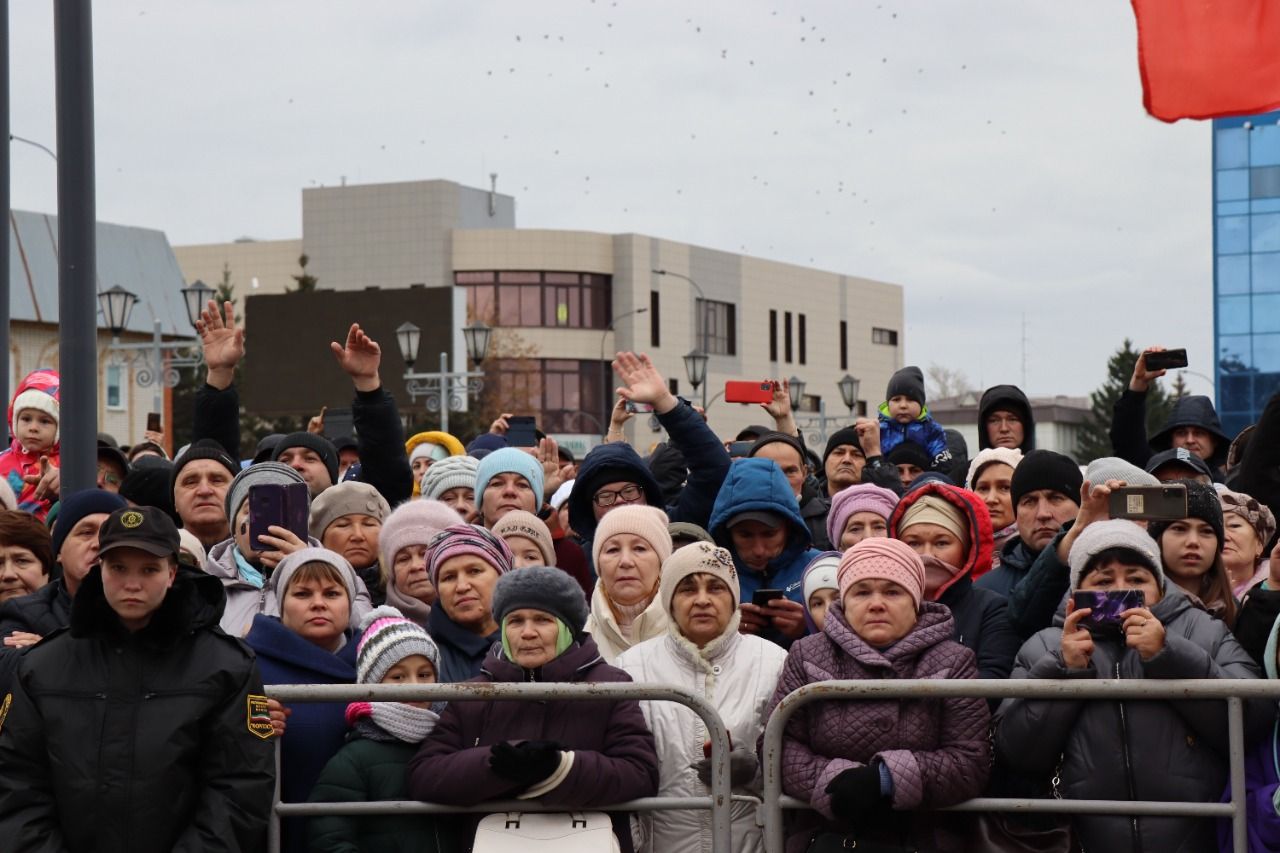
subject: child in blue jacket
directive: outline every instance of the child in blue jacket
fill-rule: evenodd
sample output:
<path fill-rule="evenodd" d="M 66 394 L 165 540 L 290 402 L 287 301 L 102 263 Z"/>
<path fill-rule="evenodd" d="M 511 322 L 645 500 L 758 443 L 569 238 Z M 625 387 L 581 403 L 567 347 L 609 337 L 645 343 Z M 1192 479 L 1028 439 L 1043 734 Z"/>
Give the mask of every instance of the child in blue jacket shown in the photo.
<path fill-rule="evenodd" d="M 886 400 L 879 408 L 882 453 L 886 456 L 904 441 L 914 442 L 926 448 L 931 458 L 932 468 L 936 470 L 951 459 L 943 427 L 931 417 L 925 404 L 925 389 L 922 371 L 916 366 L 907 366 L 892 374 L 886 390 Z"/>

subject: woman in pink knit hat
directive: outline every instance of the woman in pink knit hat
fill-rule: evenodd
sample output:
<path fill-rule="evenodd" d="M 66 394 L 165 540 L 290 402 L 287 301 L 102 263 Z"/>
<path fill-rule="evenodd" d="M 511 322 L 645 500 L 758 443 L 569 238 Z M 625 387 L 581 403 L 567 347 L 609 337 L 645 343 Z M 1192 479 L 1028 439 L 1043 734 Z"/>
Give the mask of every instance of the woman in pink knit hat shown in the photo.
<path fill-rule="evenodd" d="M 783 742 L 782 783 L 785 792 L 808 802 L 817 814 L 797 821 L 786 845 L 789 853 L 806 850 L 820 836 L 835 849 L 850 842 L 903 844 L 933 851 L 963 851 L 967 817 L 932 811 L 977 796 L 985 786 L 989 770 L 988 705 L 982 698 L 954 698 L 934 700 L 823 701 L 800 708 L 788 722 Z M 974 653 L 953 640 L 955 624 L 947 607 L 924 599 L 925 569 L 920 557 L 907 545 L 895 539 L 870 538 L 847 550 L 836 573 L 840 597 L 829 608 L 822 632 L 797 640 L 790 649 L 768 713 L 788 694 L 809 683 L 828 680 L 976 678 Z"/>

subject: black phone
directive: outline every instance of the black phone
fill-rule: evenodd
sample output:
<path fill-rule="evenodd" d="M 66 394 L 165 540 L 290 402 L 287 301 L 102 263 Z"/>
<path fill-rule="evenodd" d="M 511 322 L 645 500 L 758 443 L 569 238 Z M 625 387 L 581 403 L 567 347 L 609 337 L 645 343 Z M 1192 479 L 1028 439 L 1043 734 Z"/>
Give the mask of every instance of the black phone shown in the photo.
<path fill-rule="evenodd" d="M 285 527 L 305 543 L 308 536 L 309 497 L 307 484 L 303 483 L 265 484 L 249 486 L 249 511 L 250 547 L 259 552 L 275 550 L 259 539 L 264 535 L 271 535 L 268 528 L 274 526 Z"/>
<path fill-rule="evenodd" d="M 1183 348 L 1145 353 L 1145 362 L 1147 369 L 1151 371 L 1184 368 L 1188 366 L 1187 352 L 1185 348 Z"/>
<path fill-rule="evenodd" d="M 515 447 L 532 447 L 537 445 L 537 428 L 536 419 L 532 416 L 512 416 L 507 419 L 508 423 L 507 440 L 509 445 Z"/>
<path fill-rule="evenodd" d="M 1168 484 L 1160 486 L 1151 486 L 1123 487 L 1112 492 L 1109 498 L 1109 516 L 1114 519 L 1161 520 L 1179 520 L 1187 517 L 1187 490 L 1184 484 Z"/>
<path fill-rule="evenodd" d="M 736 441 L 730 443 L 727 448 L 727 452 L 732 459 L 743 458 L 747 457 L 755 442 L 749 441 Z"/>
<path fill-rule="evenodd" d="M 152 432 L 162 432 L 161 414 L 157 412 L 151 412 L 147 414 L 146 430 Z"/>
<path fill-rule="evenodd" d="M 762 588 L 754 591 L 752 597 L 752 604 L 761 607 L 768 607 L 772 601 L 784 598 L 785 594 L 784 590 L 775 588 Z"/>
<path fill-rule="evenodd" d="M 1090 609 L 1090 615 L 1081 620 L 1081 624 L 1099 627 L 1119 627 L 1122 622 L 1120 614 L 1128 610 L 1145 606 L 1145 595 L 1142 589 L 1120 589 L 1118 590 L 1093 590 L 1077 591 L 1072 595 L 1075 609 Z"/>

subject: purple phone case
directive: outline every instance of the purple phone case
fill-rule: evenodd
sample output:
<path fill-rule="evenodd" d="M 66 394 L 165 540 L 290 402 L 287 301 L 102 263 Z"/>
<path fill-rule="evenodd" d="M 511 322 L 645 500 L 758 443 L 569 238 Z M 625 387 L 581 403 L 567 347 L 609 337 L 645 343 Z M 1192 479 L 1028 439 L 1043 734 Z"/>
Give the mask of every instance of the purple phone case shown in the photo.
<path fill-rule="evenodd" d="M 1121 623 L 1120 614 L 1128 610 L 1145 606 L 1145 595 L 1141 589 L 1125 589 L 1123 590 L 1092 590 L 1078 591 L 1074 593 L 1074 602 L 1077 609 L 1090 608 L 1091 614 L 1082 620 L 1082 624 L 1111 627 L 1118 627 Z"/>
<path fill-rule="evenodd" d="M 308 536 L 307 527 L 309 511 L 308 486 L 301 483 L 286 484 L 265 484 L 250 487 L 248 500 L 250 508 L 249 517 L 251 547 L 256 551 L 272 550 L 259 540 L 260 535 L 269 535 L 269 526 L 279 526 L 288 529 L 305 542 Z"/>

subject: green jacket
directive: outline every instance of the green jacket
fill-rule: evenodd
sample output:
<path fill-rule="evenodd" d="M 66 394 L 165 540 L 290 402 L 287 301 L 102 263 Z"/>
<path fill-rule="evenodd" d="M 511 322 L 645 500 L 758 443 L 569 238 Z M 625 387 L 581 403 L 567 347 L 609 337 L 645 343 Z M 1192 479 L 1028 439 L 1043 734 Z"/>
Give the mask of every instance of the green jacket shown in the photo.
<path fill-rule="evenodd" d="M 336 815 L 311 818 L 309 822 L 309 849 L 326 853 L 446 853 L 466 848 L 456 843 L 449 829 L 450 821 L 426 815 L 383 815 L 369 816 Z M 400 741 L 386 742 L 357 738 L 348 742 L 326 765 L 310 796 L 311 802 L 353 802 L 407 800 L 406 763 L 418 751 L 418 745 Z"/>

